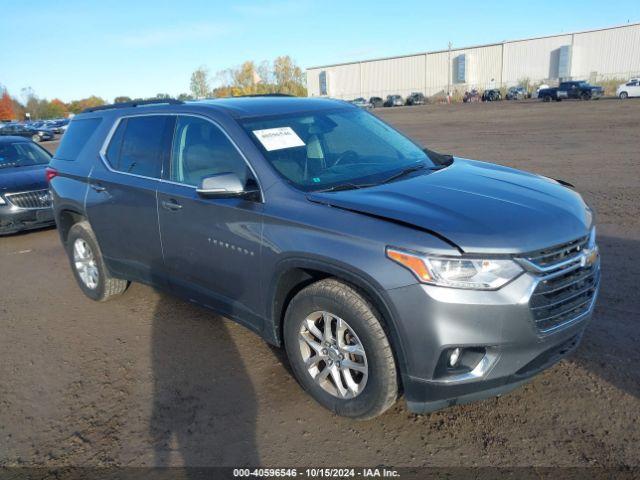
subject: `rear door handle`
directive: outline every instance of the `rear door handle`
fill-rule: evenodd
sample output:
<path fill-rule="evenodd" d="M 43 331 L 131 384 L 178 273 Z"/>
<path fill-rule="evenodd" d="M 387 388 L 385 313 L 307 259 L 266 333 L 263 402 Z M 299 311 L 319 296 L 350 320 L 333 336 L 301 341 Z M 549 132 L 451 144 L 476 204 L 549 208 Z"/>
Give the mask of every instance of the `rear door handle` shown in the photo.
<path fill-rule="evenodd" d="M 171 201 L 162 201 L 161 204 L 164 209 L 172 211 L 178 210 L 182 208 L 182 205 L 181 205 L 174 200 L 169 200 Z"/>
<path fill-rule="evenodd" d="M 95 191 L 98 192 L 102 192 L 106 191 L 106 188 L 103 186 L 96 184 L 90 184 L 91 188 Z"/>

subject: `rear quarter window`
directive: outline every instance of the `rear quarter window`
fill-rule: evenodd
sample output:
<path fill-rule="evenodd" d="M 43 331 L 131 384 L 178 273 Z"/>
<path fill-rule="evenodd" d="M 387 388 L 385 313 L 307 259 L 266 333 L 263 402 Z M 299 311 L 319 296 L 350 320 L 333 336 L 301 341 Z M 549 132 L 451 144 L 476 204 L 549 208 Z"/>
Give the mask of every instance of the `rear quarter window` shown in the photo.
<path fill-rule="evenodd" d="M 167 115 L 145 115 L 143 116 L 125 117 L 120 122 L 110 141 L 106 151 L 106 160 L 113 169 L 121 172 L 153 178 L 160 178 L 164 156 L 170 151 L 170 144 L 175 118 Z"/>
<path fill-rule="evenodd" d="M 94 134 L 102 120 L 99 118 L 92 118 L 88 119 L 80 119 L 71 121 L 67 130 L 63 136 L 60 145 L 57 150 L 55 155 L 56 159 L 75 161 L 82 150 Z"/>

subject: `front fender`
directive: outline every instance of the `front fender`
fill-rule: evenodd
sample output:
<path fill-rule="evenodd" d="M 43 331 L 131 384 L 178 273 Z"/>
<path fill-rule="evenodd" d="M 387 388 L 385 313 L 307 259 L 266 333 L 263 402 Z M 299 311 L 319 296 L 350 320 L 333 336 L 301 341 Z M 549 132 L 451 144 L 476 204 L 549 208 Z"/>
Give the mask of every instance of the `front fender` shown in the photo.
<path fill-rule="evenodd" d="M 282 322 L 286 308 L 286 303 L 278 301 L 279 293 L 279 288 L 289 272 L 296 270 L 306 270 L 337 278 L 357 288 L 374 306 L 382 317 L 383 323 L 396 357 L 396 361 L 401 372 L 405 372 L 406 359 L 402 329 L 398 321 L 397 313 L 386 292 L 380 284 L 366 272 L 357 270 L 350 265 L 331 258 L 305 253 L 307 254 L 292 254 L 280 260 L 276 265 L 273 277 L 275 281 L 271 283 L 267 296 L 268 308 L 271 313 L 271 332 L 265 332 L 265 336 L 271 336 L 274 344 L 282 345 Z"/>

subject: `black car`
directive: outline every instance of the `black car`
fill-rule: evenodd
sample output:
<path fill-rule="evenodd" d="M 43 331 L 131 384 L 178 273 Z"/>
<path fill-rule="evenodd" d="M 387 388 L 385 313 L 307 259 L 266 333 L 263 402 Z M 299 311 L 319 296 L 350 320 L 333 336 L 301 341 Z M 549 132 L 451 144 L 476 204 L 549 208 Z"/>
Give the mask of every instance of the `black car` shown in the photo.
<path fill-rule="evenodd" d="M 61 119 L 59 120 L 54 120 L 47 122 L 46 123 L 44 127 L 49 130 L 56 134 L 61 134 L 65 131 L 63 127 L 69 123 L 69 119 Z"/>
<path fill-rule="evenodd" d="M 28 139 L 20 137 L 5 136 L 0 138 L 0 235 L 47 226 L 55 224 L 51 207 L 51 200 L 46 177 L 46 169 L 52 156 L 45 150 Z"/>
<path fill-rule="evenodd" d="M 502 100 L 502 95 L 500 90 L 498 89 L 488 89 L 483 92 L 482 97 L 482 101 L 485 101 L 489 102 L 494 101 L 498 101 Z"/>
<path fill-rule="evenodd" d="M 426 102 L 425 95 L 419 92 L 414 92 L 406 98 L 406 105 L 412 106 L 413 105 L 424 105 Z"/>
<path fill-rule="evenodd" d="M 384 103 L 384 100 L 380 97 L 374 96 L 369 99 L 369 102 L 372 108 L 376 108 L 383 107 Z"/>
<path fill-rule="evenodd" d="M 385 102 L 383 103 L 384 107 L 389 107 L 402 106 L 404 105 L 404 101 L 402 97 L 402 96 L 395 94 L 397 95 L 388 95 Z"/>
<path fill-rule="evenodd" d="M 538 98 L 543 101 L 550 102 L 551 100 L 560 101 L 564 99 L 575 99 L 588 100 L 601 98 L 604 94 L 604 90 L 602 87 L 590 85 L 588 82 L 580 81 L 569 81 L 567 82 L 561 82 L 559 87 L 554 87 L 542 89 L 538 92 Z"/>
<path fill-rule="evenodd" d="M 529 92 L 525 88 L 521 86 L 516 86 L 514 87 L 510 87 L 507 91 L 505 99 L 510 100 L 519 100 L 529 98 L 530 96 Z"/>
<path fill-rule="evenodd" d="M 12 124 L 0 128 L 0 136 L 17 136 L 31 139 L 32 141 L 37 142 L 48 140 L 52 140 L 55 138 L 55 134 L 49 129 L 41 127 L 35 127 L 19 124 Z"/>

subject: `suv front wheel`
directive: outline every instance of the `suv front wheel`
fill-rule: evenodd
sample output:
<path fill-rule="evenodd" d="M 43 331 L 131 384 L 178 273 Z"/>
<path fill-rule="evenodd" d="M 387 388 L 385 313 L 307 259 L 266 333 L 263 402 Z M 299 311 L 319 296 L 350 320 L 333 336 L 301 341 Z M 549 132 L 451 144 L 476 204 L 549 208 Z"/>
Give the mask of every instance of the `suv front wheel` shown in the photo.
<path fill-rule="evenodd" d="M 67 252 L 76 281 L 85 295 L 96 301 L 105 301 L 112 297 L 123 293 L 128 286 L 129 281 L 113 278 L 108 272 L 95 236 L 88 222 L 84 221 L 72 225 L 68 235 L 66 245 Z"/>
<path fill-rule="evenodd" d="M 286 312 L 284 323 L 285 348 L 294 374 L 305 390 L 322 405 L 340 415 L 360 419 L 372 418 L 384 412 L 396 401 L 398 394 L 398 381 L 393 353 L 379 316 L 374 307 L 351 286 L 334 279 L 325 279 L 306 287 L 293 298 Z"/>

